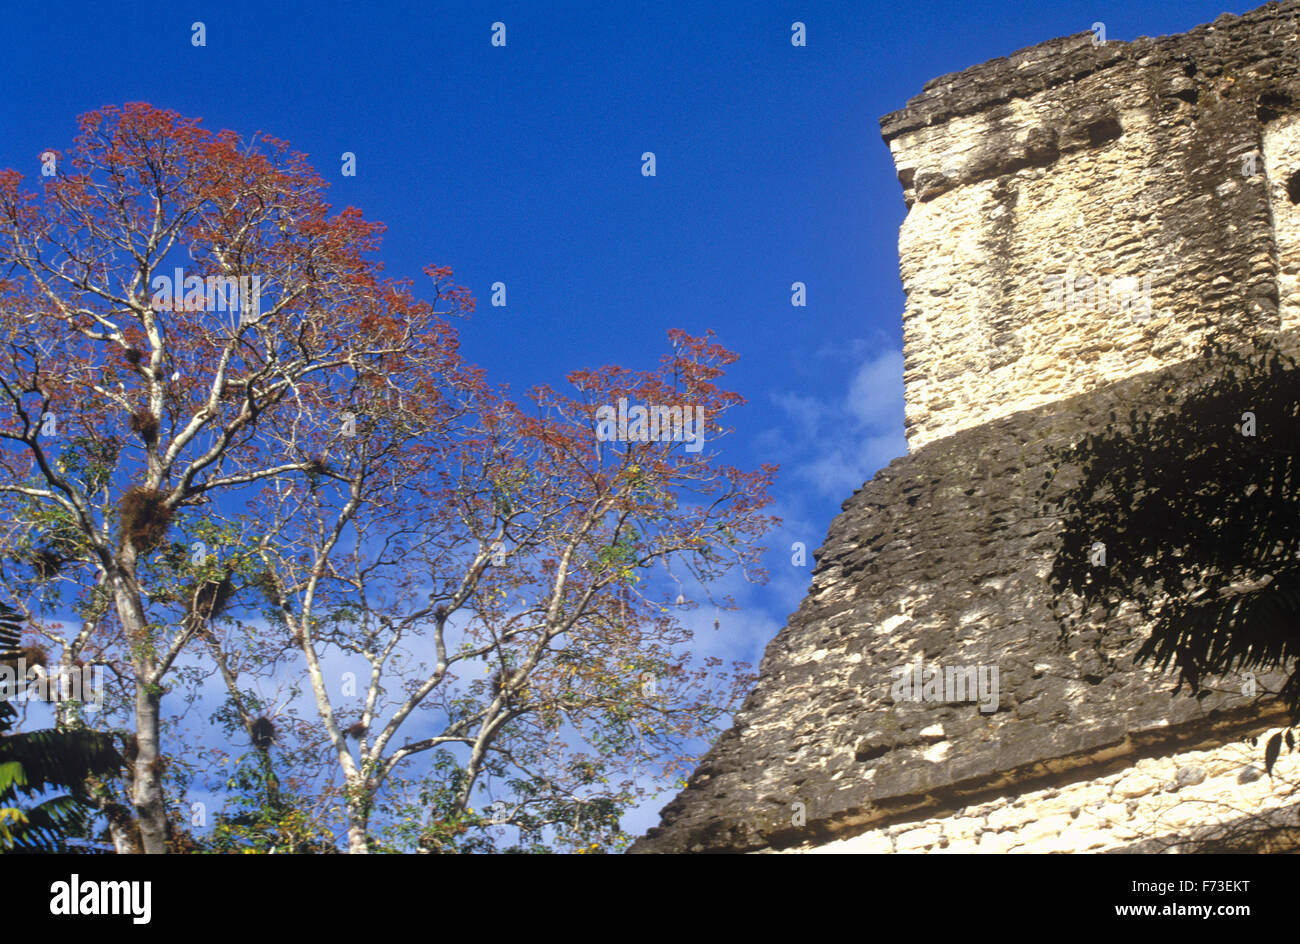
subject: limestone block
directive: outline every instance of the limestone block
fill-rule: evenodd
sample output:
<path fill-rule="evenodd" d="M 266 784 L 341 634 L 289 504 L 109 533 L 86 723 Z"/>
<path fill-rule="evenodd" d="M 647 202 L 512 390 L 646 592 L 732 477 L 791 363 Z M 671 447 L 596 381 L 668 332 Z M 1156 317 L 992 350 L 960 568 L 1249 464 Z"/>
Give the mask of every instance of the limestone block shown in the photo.
<path fill-rule="evenodd" d="M 933 827 L 922 827 L 909 830 L 898 835 L 895 841 L 896 852 L 916 852 L 938 845 L 940 840 L 940 833 L 938 829 Z"/>

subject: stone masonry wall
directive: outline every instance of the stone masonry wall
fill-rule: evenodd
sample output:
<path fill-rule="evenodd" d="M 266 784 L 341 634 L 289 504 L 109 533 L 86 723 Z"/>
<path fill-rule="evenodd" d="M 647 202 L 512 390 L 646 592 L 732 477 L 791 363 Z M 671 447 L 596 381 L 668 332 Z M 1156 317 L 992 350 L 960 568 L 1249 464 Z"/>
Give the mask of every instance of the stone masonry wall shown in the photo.
<path fill-rule="evenodd" d="M 1300 238 L 1286 184 L 1297 165 L 1291 110 L 1299 99 L 1300 7 L 1272 4 L 1241 18 L 1226 16 L 1184 35 L 1094 46 L 1090 33 L 1046 43 L 932 82 L 905 109 L 881 119 L 909 209 L 899 239 L 900 269 L 907 297 L 904 319 L 907 434 L 911 448 L 1019 409 L 1033 407 L 1193 356 L 1204 322 L 1278 330 L 1278 260 L 1273 233 L 1287 249 Z"/>
<path fill-rule="evenodd" d="M 1269 192 L 1270 209 L 1274 223 L 1279 283 L 1280 319 L 1284 330 L 1300 326 L 1300 175 L 1300 115 L 1286 115 L 1273 120 L 1265 126 L 1262 148 L 1262 159 Z"/>
<path fill-rule="evenodd" d="M 1300 833 L 1300 759 L 1284 753 L 1269 776 L 1264 771 L 1258 747 L 1240 741 L 1203 751 L 1187 751 L 1163 757 L 1145 758 L 1117 773 L 1007 796 L 953 810 L 950 815 L 910 820 L 825 844 L 788 851 L 824 853 L 1065 853 L 1234 851 L 1239 848 L 1260 848 L 1260 833 L 1266 834 L 1263 848 L 1293 846 Z M 1274 730 L 1264 729 L 1260 742 Z"/>

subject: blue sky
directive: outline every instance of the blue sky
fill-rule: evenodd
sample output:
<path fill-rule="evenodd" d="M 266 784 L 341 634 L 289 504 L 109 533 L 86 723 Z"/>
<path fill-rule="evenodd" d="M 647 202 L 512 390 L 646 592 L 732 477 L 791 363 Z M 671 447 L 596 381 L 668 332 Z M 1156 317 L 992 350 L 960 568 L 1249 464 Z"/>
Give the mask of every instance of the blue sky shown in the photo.
<path fill-rule="evenodd" d="M 711 330 L 741 357 L 728 378 L 750 405 L 731 414 L 736 428 L 725 459 L 743 467 L 780 463 L 775 511 L 787 524 L 769 539 L 771 583 L 761 590 L 728 587 L 745 606 L 713 634 L 713 613 L 699 614 L 701 650 L 755 661 L 808 588 L 808 569 L 790 565 L 791 541 L 817 548 L 842 500 L 890 459 L 902 453 L 901 310 L 896 233 L 906 210 L 877 118 L 902 106 L 927 80 L 1103 21 L 1110 40 L 1174 33 L 1254 5 L 1198 0 L 1158 3 L 761 2 L 701 3 L 338 3 L 20 4 L 5 12 L 11 42 L 0 65 L 0 164 L 36 176 L 40 151 L 70 145 L 77 115 L 107 104 L 146 101 L 245 134 L 263 130 L 305 152 L 328 181 L 335 206 L 353 205 L 388 226 L 382 255 L 389 273 L 428 287 L 421 267 L 448 264 L 479 299 L 478 312 L 461 327 L 466 356 L 521 394 L 536 382 L 559 386 L 569 369 L 611 363 L 650 368 L 664 350 L 666 329 Z M 626 826 L 639 832 L 656 820 L 661 798 Z M 506 308 L 488 305 L 491 284 L 507 284 Z M 807 308 L 790 306 L 794 281 L 807 283 Z M 791 22 L 806 24 L 807 47 L 791 46 Z M 357 176 L 341 177 L 341 154 L 356 154 Z M 656 155 L 657 176 L 641 176 L 641 154 Z M 495 21 L 506 25 L 506 47 L 489 44 Z M 206 25 L 206 47 L 191 46 L 193 22 Z"/>

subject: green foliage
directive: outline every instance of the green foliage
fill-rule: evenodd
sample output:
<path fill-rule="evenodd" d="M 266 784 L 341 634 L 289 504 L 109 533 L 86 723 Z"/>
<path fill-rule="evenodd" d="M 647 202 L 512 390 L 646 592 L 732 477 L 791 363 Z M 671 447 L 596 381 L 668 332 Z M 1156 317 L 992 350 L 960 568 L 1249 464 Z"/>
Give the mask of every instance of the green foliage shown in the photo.
<path fill-rule="evenodd" d="M 598 853 L 622 850 L 631 840 L 618 825 L 629 797 L 577 798 L 543 776 L 509 777 L 501 763 L 489 761 L 487 773 L 502 777 L 507 799 L 488 803 L 484 808 L 459 810 L 457 798 L 464 782 L 465 770 L 451 753 L 442 749 L 432 756 L 429 775 L 420 783 L 414 803 L 391 802 L 380 807 L 387 824 L 374 851 L 450 854 L 550 854 L 559 851 Z M 604 765 L 584 757 L 572 760 L 565 779 L 589 784 L 605 781 Z M 509 829 L 498 825 L 509 821 Z"/>
<path fill-rule="evenodd" d="M 633 532 L 608 545 L 598 548 L 593 557 L 593 562 L 598 573 L 605 574 L 612 572 L 620 580 L 633 583 L 639 582 L 635 570 L 638 559 L 637 534 Z"/>
<path fill-rule="evenodd" d="M 109 735 L 82 728 L 67 730 L 47 729 L 24 733 L 13 733 L 19 713 L 6 700 L 0 703 L 0 852 L 70 852 L 68 840 L 85 834 L 91 808 L 86 789 L 86 779 L 117 776 L 124 763 Z M 0 602 L 0 653 L 15 648 L 22 637 L 18 614 L 6 604 Z M 32 802 L 41 794 L 55 794 Z"/>
<path fill-rule="evenodd" d="M 497 851 L 493 837 L 484 831 L 484 817 L 472 809 L 458 810 L 457 797 L 464 780 L 465 772 L 450 752 L 440 749 L 432 755 L 429 775 L 419 784 L 415 803 L 390 802 L 379 807 L 382 813 L 391 815 L 391 821 L 383 830 L 375 851 L 389 852 L 474 853 L 491 853 Z"/>
<path fill-rule="evenodd" d="M 62 506 L 45 502 L 30 496 L 17 496 L 12 507 L 13 518 L 28 526 L 15 535 L 15 539 L 6 549 L 6 557 L 20 566 L 22 573 L 30 569 L 31 579 L 39 583 L 49 582 L 61 572 L 69 562 L 84 560 L 88 558 L 88 546 L 74 515 Z M 13 573 L 9 580 L 19 579 L 19 573 Z M 39 486 L 39 482 L 32 480 L 28 485 Z M 51 602 L 57 601 L 57 596 L 50 596 Z"/>
<path fill-rule="evenodd" d="M 121 442 L 114 436 L 98 439 L 87 436 L 73 436 L 60 454 L 57 464 L 59 471 L 81 482 L 88 495 L 99 491 L 107 486 L 116 468 L 121 450 Z"/>
<path fill-rule="evenodd" d="M 271 763 L 269 754 L 259 751 L 250 751 L 237 759 L 225 786 L 231 793 L 225 809 L 217 814 L 211 834 L 196 839 L 197 853 L 284 854 L 334 853 L 338 851 L 331 837 L 308 814 L 299 797 L 283 789 Z"/>
<path fill-rule="evenodd" d="M 72 852 L 67 840 L 85 836 L 92 808 L 84 783 L 88 777 L 106 778 L 118 775 L 124 763 L 108 735 L 83 729 L 64 731 L 48 729 L 25 733 L 9 733 L 17 714 L 11 705 L 0 702 L 0 852 Z M 55 794 L 36 800 L 41 793 Z"/>

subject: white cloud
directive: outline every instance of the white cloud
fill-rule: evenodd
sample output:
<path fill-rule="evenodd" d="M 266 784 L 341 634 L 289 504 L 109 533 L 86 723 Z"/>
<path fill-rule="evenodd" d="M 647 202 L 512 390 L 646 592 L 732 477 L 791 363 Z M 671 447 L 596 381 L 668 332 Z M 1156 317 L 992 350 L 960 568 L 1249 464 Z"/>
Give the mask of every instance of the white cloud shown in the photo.
<path fill-rule="evenodd" d="M 853 374 L 843 397 L 832 400 L 821 400 L 805 394 L 790 392 L 772 395 L 774 401 L 791 421 L 787 429 L 770 431 L 769 441 L 784 444 L 782 460 L 794 478 L 809 483 L 820 498 L 845 498 L 891 460 L 907 453 L 904 429 L 903 360 L 901 351 L 889 349 L 869 355 Z"/>
<path fill-rule="evenodd" d="M 889 350 L 862 364 L 850 383 L 845 405 L 862 426 L 875 430 L 902 432 L 904 406 L 903 383 L 903 357 L 901 351 Z"/>

